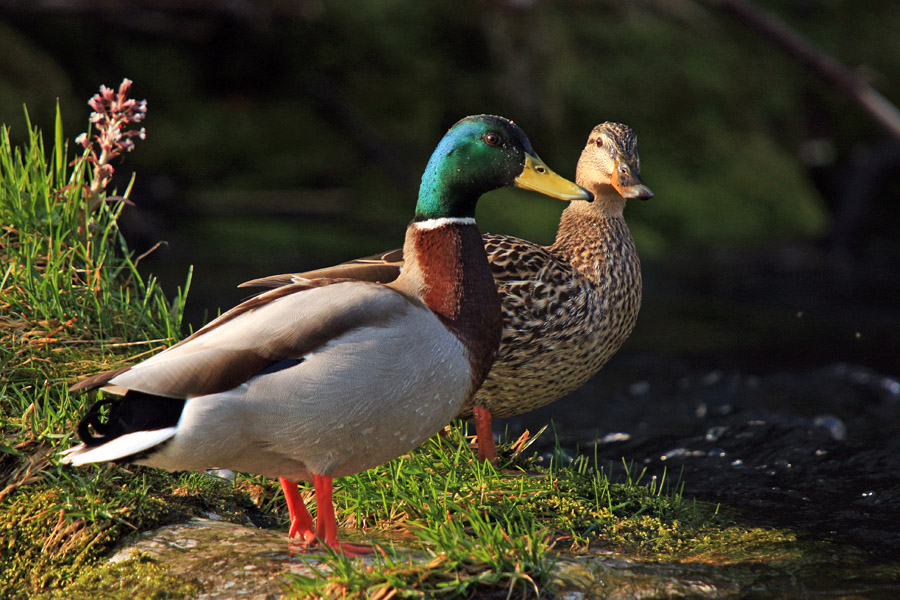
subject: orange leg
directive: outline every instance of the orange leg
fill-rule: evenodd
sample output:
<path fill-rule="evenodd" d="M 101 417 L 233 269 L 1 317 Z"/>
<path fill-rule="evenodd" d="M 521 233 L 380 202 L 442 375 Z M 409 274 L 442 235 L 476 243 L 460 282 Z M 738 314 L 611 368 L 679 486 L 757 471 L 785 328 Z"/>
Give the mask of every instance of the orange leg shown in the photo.
<path fill-rule="evenodd" d="M 348 556 L 354 556 L 373 553 L 372 547 L 339 542 L 337 536 L 337 526 L 332 497 L 332 477 L 326 476 L 314 475 L 314 483 L 316 496 L 318 525 L 317 530 L 317 536 L 333 549 Z"/>
<path fill-rule="evenodd" d="M 279 480 L 286 499 L 290 518 L 289 538 L 299 537 L 305 545 L 313 545 L 316 541 L 316 535 L 312 530 L 313 523 L 312 518 L 305 506 L 305 503 L 300 495 L 297 483 L 280 477 Z"/>
<path fill-rule="evenodd" d="M 496 465 L 498 461 L 498 456 L 492 430 L 492 417 L 489 409 L 474 406 L 473 410 L 478 446 L 478 456 L 479 460 L 486 460 Z"/>

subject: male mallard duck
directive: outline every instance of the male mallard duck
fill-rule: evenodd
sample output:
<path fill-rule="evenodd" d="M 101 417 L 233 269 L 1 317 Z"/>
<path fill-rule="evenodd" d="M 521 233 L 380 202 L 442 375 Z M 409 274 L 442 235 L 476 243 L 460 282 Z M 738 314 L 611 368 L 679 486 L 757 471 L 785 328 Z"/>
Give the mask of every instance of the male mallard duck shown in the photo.
<path fill-rule="evenodd" d="M 544 406 L 574 391 L 598 371 L 621 346 L 634 327 L 641 301 L 642 287 L 639 258 L 622 212 L 627 198 L 649 199 L 653 194 L 639 177 L 640 166 L 635 134 L 628 125 L 606 122 L 592 129 L 577 165 L 576 182 L 596 196 L 593 203 L 571 203 L 563 212 L 555 242 L 549 247 L 506 235 L 483 234 L 483 241 L 502 303 L 503 331 L 499 354 L 485 382 L 474 398 L 465 402 L 458 417 L 475 419 L 480 458 L 496 459 L 490 418 L 513 416 Z M 279 275 L 247 282 L 241 286 L 275 287 L 292 281 L 328 277 L 342 277 L 387 282 L 397 276 L 404 254 L 400 249 L 299 275 Z"/>
<path fill-rule="evenodd" d="M 332 498 L 332 479 L 376 466 L 415 448 L 455 416 L 480 386 L 496 354 L 501 332 L 500 303 L 473 215 L 481 194 L 509 184 L 567 200 L 592 198 L 590 193 L 553 173 L 537 157 L 523 131 L 507 119 L 485 115 L 467 118 L 454 125 L 440 142 L 423 175 L 415 216 L 406 233 L 402 275 L 387 285 L 336 278 L 305 281 L 270 290 L 231 309 L 183 341 L 136 365 L 93 376 L 73 386 L 72 390 L 107 388 L 123 397 L 95 403 L 77 427 L 82 443 L 64 452 L 63 461 L 74 465 L 105 461 L 131 462 L 172 470 L 234 469 L 280 478 L 289 504 L 292 533 L 312 545 L 317 537 L 335 549 L 352 554 L 369 550 L 338 542 Z M 314 481 L 319 518 L 316 529 L 297 491 L 296 480 Z M 108 418 L 100 419 L 102 407 L 108 407 Z"/>

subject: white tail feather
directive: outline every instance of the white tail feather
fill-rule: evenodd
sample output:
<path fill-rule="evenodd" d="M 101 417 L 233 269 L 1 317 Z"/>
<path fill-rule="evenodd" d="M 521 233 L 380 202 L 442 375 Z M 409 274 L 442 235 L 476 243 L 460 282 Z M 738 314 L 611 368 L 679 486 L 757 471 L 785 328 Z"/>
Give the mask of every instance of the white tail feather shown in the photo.
<path fill-rule="evenodd" d="M 176 426 L 162 429 L 146 431 L 140 431 L 123 435 L 101 445 L 93 447 L 88 447 L 82 444 L 61 452 L 61 462 L 78 466 L 90 463 L 102 462 L 114 460 L 129 456 L 153 447 L 175 436 Z"/>

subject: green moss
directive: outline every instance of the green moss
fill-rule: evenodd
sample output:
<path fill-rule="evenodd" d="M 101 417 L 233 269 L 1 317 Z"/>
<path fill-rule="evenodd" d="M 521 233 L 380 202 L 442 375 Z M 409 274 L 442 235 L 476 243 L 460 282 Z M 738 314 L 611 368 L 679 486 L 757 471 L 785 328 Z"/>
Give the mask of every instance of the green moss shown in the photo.
<path fill-rule="evenodd" d="M 4 540 L 0 556 L 0 597 L 28 598 L 28 591 L 58 585 L 70 578 L 82 568 L 94 560 L 95 554 L 91 549 L 109 542 L 109 538 L 97 524 L 69 520 L 60 505 L 58 493 L 50 489 L 37 490 L 33 489 L 28 493 L 20 493 L 4 504 L 0 517 L 0 539 Z"/>
<path fill-rule="evenodd" d="M 129 534 L 213 512 L 232 522 L 272 525 L 280 520 L 272 508 L 265 512 L 255 504 L 273 498 L 277 489 L 274 484 L 261 485 L 248 478 L 240 479 L 236 485 L 199 474 L 173 475 L 151 469 L 135 468 L 128 470 L 116 466 L 91 467 L 80 469 L 47 466 L 39 481 L 19 487 L 0 504 L 0 539 L 3 543 L 0 558 L 0 598 L 27 598 L 39 591 L 67 587 L 86 569 L 98 565 L 116 543 Z"/>
<path fill-rule="evenodd" d="M 94 600 L 100 598 L 107 600 L 170 600 L 195 597 L 203 588 L 195 581 L 171 574 L 166 568 L 157 564 L 144 555 L 139 555 L 127 560 L 114 563 L 106 563 L 85 570 L 78 575 L 74 582 L 62 589 L 58 589 L 33 596 L 36 600 Z"/>

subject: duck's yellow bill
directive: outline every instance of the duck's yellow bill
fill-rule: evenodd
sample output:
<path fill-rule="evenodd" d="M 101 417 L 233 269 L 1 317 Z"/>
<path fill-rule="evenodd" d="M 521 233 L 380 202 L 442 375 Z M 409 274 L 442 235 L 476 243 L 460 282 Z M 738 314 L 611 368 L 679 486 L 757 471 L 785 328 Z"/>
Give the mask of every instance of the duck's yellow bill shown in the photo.
<path fill-rule="evenodd" d="M 553 172 L 541 159 L 536 156 L 526 153 L 525 165 L 521 174 L 515 178 L 515 186 L 520 188 L 537 192 L 566 201 L 579 200 L 593 201 L 592 193 Z"/>

